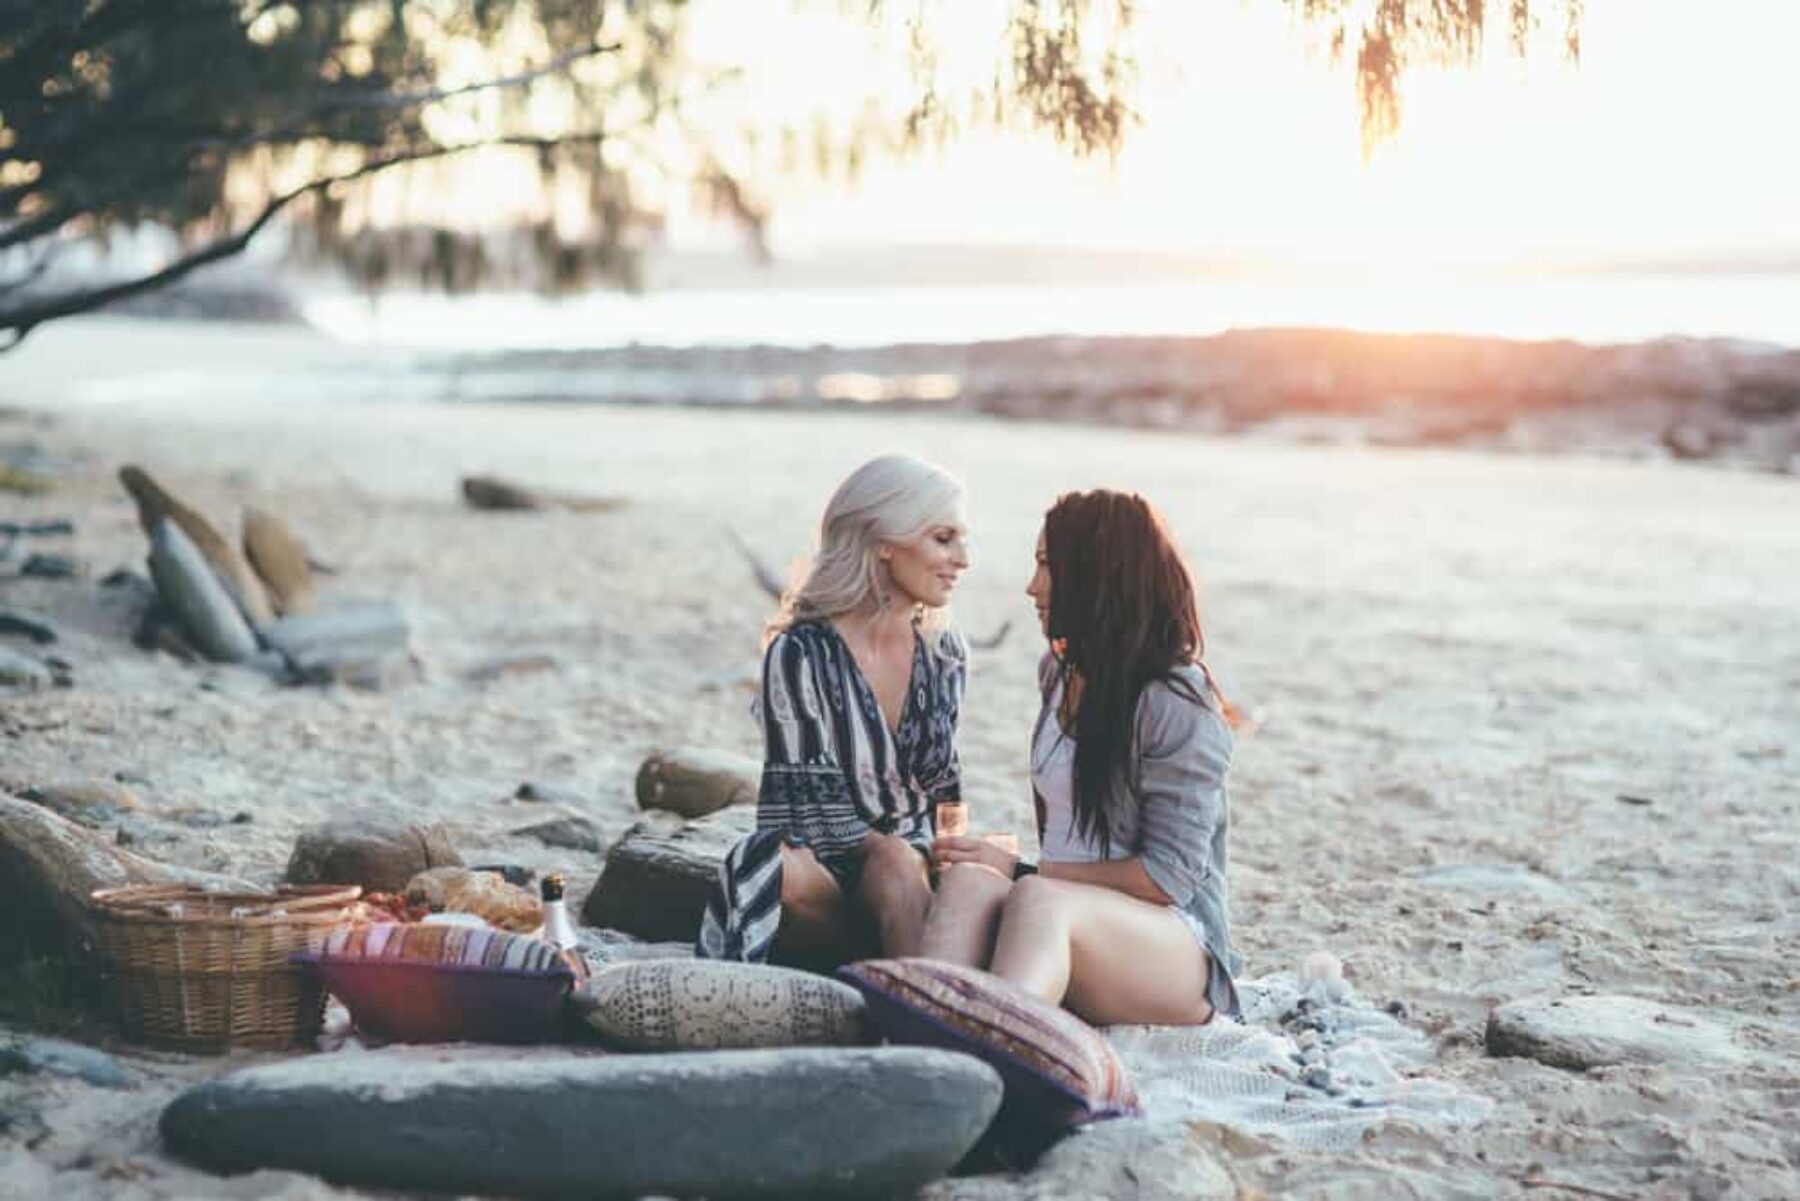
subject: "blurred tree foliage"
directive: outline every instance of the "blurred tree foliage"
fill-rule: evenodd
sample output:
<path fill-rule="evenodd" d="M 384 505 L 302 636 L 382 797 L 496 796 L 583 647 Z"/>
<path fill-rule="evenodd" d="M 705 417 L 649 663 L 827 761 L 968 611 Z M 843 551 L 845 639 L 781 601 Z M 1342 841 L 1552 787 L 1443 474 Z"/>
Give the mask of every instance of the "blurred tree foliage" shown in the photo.
<path fill-rule="evenodd" d="M 340 265 L 371 289 L 399 281 L 455 291 L 502 283 L 556 292 L 603 280 L 630 283 L 638 251 L 656 235 L 659 204 L 644 182 L 690 188 L 757 237 L 762 219 L 753 184 L 719 139 L 796 132 L 707 129 L 688 119 L 689 102 L 721 81 L 685 53 L 683 0 L 0 0 L 0 330 L 15 344 L 37 325 L 167 285 L 199 267 L 237 254 L 284 212 L 296 252 Z M 883 0 L 844 1 L 850 13 L 902 32 L 917 91 L 908 110 L 855 119 L 815 156 L 853 164 L 872 150 L 899 152 L 991 124 L 1042 131 L 1079 154 L 1114 153 L 1132 127 L 1131 0 L 992 0 L 1000 43 L 982 54 L 993 70 L 975 82 L 945 79 L 942 37 L 967 28 L 965 0 L 909 0 L 904 14 Z M 1399 82 L 1410 64 L 1473 58 L 1491 20 L 1484 0 L 1280 0 L 1338 57 L 1355 54 L 1365 148 L 1392 134 L 1401 118 Z M 507 238 L 402 206 L 398 221 L 371 197 L 372 177 L 397 174 L 411 181 L 411 196 L 447 185 L 431 164 L 473 158 L 515 204 Z M 101 283 L 54 270 L 59 255 L 145 223 L 175 232 L 178 245 L 163 264 Z M 1530 0 L 1498 0 L 1516 50 L 1539 19 Z M 1575 53 L 1581 0 L 1537 0 L 1558 10 Z"/>

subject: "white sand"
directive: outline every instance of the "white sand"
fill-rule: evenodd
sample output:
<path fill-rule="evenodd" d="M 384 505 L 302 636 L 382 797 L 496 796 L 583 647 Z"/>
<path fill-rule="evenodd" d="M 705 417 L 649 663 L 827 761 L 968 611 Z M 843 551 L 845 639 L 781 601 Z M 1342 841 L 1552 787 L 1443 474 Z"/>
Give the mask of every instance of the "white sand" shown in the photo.
<path fill-rule="evenodd" d="M 22 783 L 131 773 L 150 811 L 251 812 L 251 824 L 169 830 L 146 854 L 268 878 L 280 870 L 297 829 L 322 817 L 366 812 L 449 822 L 465 855 L 568 868 L 581 891 L 599 864 L 507 835 L 543 809 L 502 799 L 527 778 L 577 788 L 609 836 L 632 820 L 635 765 L 653 745 L 691 742 L 756 753 L 746 678 L 767 606 L 722 532 L 729 522 L 774 560 L 803 553 L 829 488 L 862 457 L 893 447 L 937 457 L 969 480 L 977 562 L 957 604 L 964 626 L 979 635 L 1010 618 L 1014 636 L 976 663 L 961 744 L 976 827 L 1029 832 L 1022 780 L 1038 644 L 1022 592 L 1039 515 L 1059 490 L 1100 483 L 1137 488 L 1165 508 L 1202 577 L 1212 663 L 1263 723 L 1240 743 L 1233 777 L 1235 937 L 1258 974 L 1329 948 L 1365 995 L 1403 998 L 1440 1047 L 1436 1073 L 1496 1099 L 1494 1118 L 1472 1133 L 1440 1137 L 1388 1126 L 1355 1156 L 1313 1156 L 1224 1142 L 1239 1182 L 1278 1195 L 1558 1195 L 1524 1182 L 1549 1179 L 1625 1196 L 1800 1196 L 1800 995 L 1793 966 L 1800 939 L 1800 491 L 1793 480 L 1659 465 L 1311 447 L 928 416 L 331 403 L 183 403 L 179 373 L 356 357 L 303 335 L 88 322 L 47 329 L 0 363 L 0 402 L 44 406 L 54 425 L 0 420 L 0 442 L 35 436 L 79 466 L 50 498 L 0 500 L 4 516 L 74 515 L 88 581 L 0 581 L 0 606 L 52 619 L 78 687 L 0 703 L 0 777 Z M 245 503 L 281 512 L 340 573 L 334 593 L 398 597 L 413 617 L 426 679 L 389 694 L 278 689 L 246 670 L 187 666 L 130 648 L 128 617 L 94 583 L 116 565 L 142 566 L 143 539 L 113 471 L 136 461 L 234 533 Z M 1483 1055 L 1480 1033 L 1491 1005 L 1538 991 L 1619 992 L 1726 1012 L 1756 1052 L 1744 1066 L 1692 1080 L 1650 1067 L 1581 1074 Z M 0 1190 L 48 1167 L 59 1196 L 192 1196 L 202 1180 L 155 1150 L 154 1105 L 204 1066 L 152 1067 L 159 1083 L 134 1095 L 58 1083 L 38 1090 L 58 1132 L 27 1155 L 0 1133 Z M 614 514 L 479 515 L 458 505 L 457 475 L 475 470 L 632 501 Z M 538 651 L 556 656 L 557 669 L 474 687 L 460 673 L 495 657 Z"/>

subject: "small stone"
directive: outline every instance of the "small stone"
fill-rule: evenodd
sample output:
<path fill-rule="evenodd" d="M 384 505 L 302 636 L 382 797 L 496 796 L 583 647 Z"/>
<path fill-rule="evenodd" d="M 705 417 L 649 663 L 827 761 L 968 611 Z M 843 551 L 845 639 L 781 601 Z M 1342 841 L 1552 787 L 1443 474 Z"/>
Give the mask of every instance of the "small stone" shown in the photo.
<path fill-rule="evenodd" d="M 32 787 L 20 794 L 26 799 L 45 806 L 65 818 L 92 827 L 113 821 L 122 812 L 140 809 L 140 800 L 130 788 L 111 780 L 97 779 L 54 783 Z"/>
<path fill-rule="evenodd" d="M 762 767 L 761 761 L 728 752 L 701 748 L 681 747 L 653 752 L 644 760 L 636 777 L 636 797 L 641 808 L 666 810 L 695 819 L 734 805 L 754 806 L 757 799 Z"/>
<path fill-rule="evenodd" d="M 23 636 L 40 645 L 57 642 L 57 635 L 53 628 L 46 623 L 9 611 L 0 613 L 0 635 L 18 635 Z"/>
<path fill-rule="evenodd" d="M 418 873 L 437 866 L 459 866 L 462 862 L 441 824 L 428 827 L 367 819 L 346 818 L 318 825 L 300 834 L 287 869 L 287 881 L 294 883 L 358 884 L 367 891 L 398 892 Z"/>
<path fill-rule="evenodd" d="M 532 782 L 525 782 L 520 785 L 513 795 L 514 799 L 530 803 L 547 803 L 559 805 L 568 808 L 586 808 L 589 799 L 569 789 Z"/>
<path fill-rule="evenodd" d="M 107 574 L 100 582 L 101 587 L 110 590 L 125 590 L 148 593 L 153 591 L 154 585 L 145 576 L 128 568 L 120 567 Z"/>
<path fill-rule="evenodd" d="M 34 1038 L 0 1041 L 0 1075 L 12 1070 L 77 1078 L 100 1087 L 126 1089 L 136 1087 L 136 1079 L 122 1068 L 114 1057 L 97 1049 L 57 1039 Z"/>
<path fill-rule="evenodd" d="M 1691 1010 L 1628 996 L 1601 995 L 1527 998 L 1499 1006 L 1490 1013 L 1485 1042 L 1490 1056 L 1525 1056 L 1552 1066 L 1578 1071 L 1617 1064 L 1647 1064 L 1704 1073 L 1734 1066 L 1745 1060 L 1747 1052 L 1736 1044 L 1730 1029 L 1716 1021 L 1714 1011 Z"/>
<path fill-rule="evenodd" d="M 516 830 L 515 834 L 534 838 L 548 846 L 580 851 L 597 853 L 604 848 L 598 827 L 589 819 L 575 815 L 565 817 Z"/>
<path fill-rule="evenodd" d="M 83 568 L 80 561 L 71 556 L 38 552 L 34 552 L 27 557 L 20 569 L 21 576 L 50 579 L 72 578 L 82 573 Z"/>
<path fill-rule="evenodd" d="M 467 670 L 462 677 L 469 683 L 485 685 L 502 679 L 523 677 L 553 670 L 558 666 L 558 662 L 553 656 L 539 653 L 506 657 L 485 662 Z"/>
<path fill-rule="evenodd" d="M 34 690 L 52 685 L 54 677 L 50 669 L 38 661 L 4 646 L 0 646 L 0 686 L 25 690 Z"/>
<path fill-rule="evenodd" d="M 496 477 L 470 476 L 461 479 L 461 490 L 464 501 L 473 509 L 489 511 L 530 511 L 544 509 L 547 501 L 532 489 Z"/>

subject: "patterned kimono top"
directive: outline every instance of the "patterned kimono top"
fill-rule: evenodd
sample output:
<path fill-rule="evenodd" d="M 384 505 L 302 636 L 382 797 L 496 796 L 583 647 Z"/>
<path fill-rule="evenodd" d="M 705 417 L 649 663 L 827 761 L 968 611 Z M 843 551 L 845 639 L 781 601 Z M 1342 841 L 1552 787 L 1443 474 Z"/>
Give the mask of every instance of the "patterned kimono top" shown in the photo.
<path fill-rule="evenodd" d="M 892 730 L 849 648 L 828 620 L 805 620 L 778 634 L 766 650 L 757 713 L 763 726 L 765 754 L 759 793 L 757 831 L 726 856 L 695 947 L 700 957 L 762 962 L 769 957 L 780 920 L 780 846 L 807 846 L 849 892 L 857 879 L 862 841 L 871 831 L 898 835 L 927 852 L 935 829 L 934 806 L 960 795 L 960 768 L 954 740 L 966 682 L 967 645 L 952 631 L 937 635 L 935 649 L 916 632 L 910 684 L 897 731 Z"/>

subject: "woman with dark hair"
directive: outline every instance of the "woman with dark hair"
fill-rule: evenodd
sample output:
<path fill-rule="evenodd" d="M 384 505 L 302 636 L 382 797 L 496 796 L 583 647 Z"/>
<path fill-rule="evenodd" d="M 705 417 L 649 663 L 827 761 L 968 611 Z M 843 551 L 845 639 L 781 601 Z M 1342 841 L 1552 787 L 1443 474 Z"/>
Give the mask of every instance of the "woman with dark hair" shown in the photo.
<path fill-rule="evenodd" d="M 1050 647 L 1040 666 L 1042 705 L 1032 740 L 1031 776 L 1042 855 L 1035 867 L 983 839 L 944 836 L 933 844 L 940 884 L 923 943 L 924 955 L 983 967 L 1096 1023 L 1191 1024 L 1237 1014 L 1226 878 L 1229 816 L 1225 782 L 1233 744 L 1224 707 L 1201 660 L 1204 648 L 1192 578 L 1158 513 L 1136 494 L 1099 490 L 1062 496 L 1046 515 L 1028 588 Z"/>

